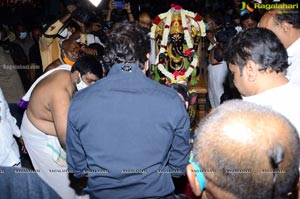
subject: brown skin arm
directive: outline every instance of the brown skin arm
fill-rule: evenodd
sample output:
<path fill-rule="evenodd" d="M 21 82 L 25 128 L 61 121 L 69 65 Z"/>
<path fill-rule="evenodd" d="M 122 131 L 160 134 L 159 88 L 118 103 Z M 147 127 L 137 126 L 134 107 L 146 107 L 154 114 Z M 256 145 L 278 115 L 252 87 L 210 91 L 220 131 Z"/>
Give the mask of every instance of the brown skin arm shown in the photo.
<path fill-rule="evenodd" d="M 206 35 L 206 37 L 210 43 L 214 44 L 215 43 L 217 42 L 215 40 L 214 37 L 215 36 L 213 32 L 209 31 L 208 31 Z"/>
<path fill-rule="evenodd" d="M 111 19 L 111 14 L 112 10 L 116 9 L 116 5 L 115 7 L 113 0 L 110 0 L 109 3 L 108 7 L 108 11 L 105 21 L 110 21 Z"/>
<path fill-rule="evenodd" d="M 66 134 L 67 124 L 68 110 L 70 105 L 71 99 L 71 95 L 66 88 L 63 88 L 59 90 L 55 90 L 51 98 L 50 109 L 52 115 L 53 121 L 57 136 L 60 142 L 61 146 L 65 149 L 66 143 Z"/>
<path fill-rule="evenodd" d="M 125 2 L 125 7 L 124 8 L 126 11 L 128 15 L 128 21 L 131 23 L 135 22 L 135 20 L 132 13 L 131 9 L 130 2 L 126 3 Z"/>
<path fill-rule="evenodd" d="M 69 38 L 75 40 L 77 40 L 80 36 L 80 31 L 77 30 L 73 33 L 72 34 Z"/>

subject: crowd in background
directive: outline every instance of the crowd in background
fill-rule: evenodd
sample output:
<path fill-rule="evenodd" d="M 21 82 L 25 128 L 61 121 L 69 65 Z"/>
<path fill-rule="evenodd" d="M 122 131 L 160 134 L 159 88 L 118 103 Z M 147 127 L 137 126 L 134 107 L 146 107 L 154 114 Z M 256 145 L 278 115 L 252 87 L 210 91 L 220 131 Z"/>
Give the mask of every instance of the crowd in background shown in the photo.
<path fill-rule="evenodd" d="M 167 137 L 161 139 L 147 138 L 155 144 L 159 140 L 162 145 L 170 143 L 169 149 L 161 150 L 159 155 L 170 150 L 170 168 L 181 169 L 185 167 L 190 153 L 189 122 L 181 99 L 149 82 L 152 73 L 151 58 L 144 56 L 127 65 L 118 65 L 135 58 L 129 56 L 132 52 L 123 46 L 141 49 L 138 55 L 150 53 L 150 42 L 146 43 L 155 16 L 170 9 L 170 3 L 180 4 L 183 9 L 199 13 L 205 22 L 206 35 L 201 44 L 201 66 L 207 81 L 207 105 L 212 112 L 212 116 L 238 110 L 234 108 L 235 104 L 224 103 L 233 99 L 240 99 L 272 108 L 276 113 L 258 106 L 236 102 L 236 106 L 241 108 L 244 114 L 251 113 L 251 121 L 265 113 L 270 117 L 287 127 L 289 136 L 286 137 L 295 149 L 299 149 L 299 139 L 293 139 L 300 125 L 298 107 L 300 92 L 298 73 L 300 32 L 299 13 L 281 13 L 277 11 L 256 10 L 246 13 L 241 13 L 242 1 L 235 0 L 219 1 L 215 0 L 171 1 L 126 1 L 120 6 L 113 0 L 102 1 L 98 7 L 94 7 L 87 1 L 72 0 L 42 1 L 6 1 L 0 5 L 0 83 L 1 111 L 5 110 L 6 130 L 11 132 L 6 141 L 9 150 L 3 153 L 7 155 L 0 159 L 0 166 L 25 167 L 32 170 L 38 168 L 42 179 L 53 189 L 48 189 L 46 184 L 39 185 L 48 191 L 48 196 L 67 198 L 71 195 L 75 195 L 74 190 L 64 189 L 62 185 L 70 183 L 66 173 L 55 177 L 48 173 L 48 169 L 55 168 L 46 158 L 47 154 L 38 144 L 31 144 L 45 141 L 52 149 L 51 156 L 55 156 L 57 168 L 71 168 L 75 170 L 84 165 L 82 159 L 86 151 L 94 155 L 94 149 L 86 147 L 94 145 L 106 152 L 104 156 L 107 160 L 104 165 L 126 155 L 126 150 L 106 156 L 114 146 L 127 148 L 118 142 L 108 147 L 105 139 L 99 146 L 93 141 L 77 135 L 82 132 L 92 133 L 85 128 L 100 128 L 96 118 L 90 117 L 102 114 L 105 128 L 119 136 L 119 129 L 110 122 L 115 121 L 136 136 L 145 128 L 141 125 L 132 127 L 123 113 L 127 112 L 133 118 L 140 114 L 146 115 L 152 113 L 151 117 L 155 118 L 155 111 L 146 108 L 137 100 L 133 100 L 132 96 L 151 102 L 166 101 L 174 112 L 160 116 L 165 123 L 154 128 L 160 132 L 169 131 L 162 125 L 174 125 L 175 139 Z M 201 162 L 201 157 L 205 154 L 202 139 L 210 139 L 199 133 L 215 125 L 213 119 L 204 119 L 204 123 L 196 130 L 196 153 L 193 168 L 200 164 L 206 168 L 210 168 L 210 164 Z M 270 159 L 273 169 L 278 169 L 281 162 L 287 164 L 282 151 L 286 150 L 289 158 L 300 154 L 287 149 L 287 144 L 282 142 L 270 146 Z M 187 181 L 175 183 L 175 193 L 184 193 L 192 197 L 190 190 L 199 196 L 205 183 L 198 181 L 195 185 L 189 176 L 191 190 L 186 185 Z M 159 94 L 154 97 L 146 91 L 141 96 L 136 94 L 136 85 L 147 85 L 150 91 L 154 86 Z M 124 83 L 115 84 L 113 78 L 117 78 L 121 70 L 136 75 L 136 82 L 121 76 L 116 80 Z M 89 187 L 88 193 L 96 199 L 98 194 L 108 196 L 111 192 L 104 190 L 100 191 Z M 293 176 L 299 175 L 294 168 L 299 168 L 299 160 L 297 157 L 293 164 Z M 109 93 L 112 89 L 122 90 L 123 101 L 118 101 L 119 95 L 113 92 Z M 103 160 L 97 154 L 93 157 L 86 157 L 86 161 Z M 90 95 L 89 91 L 98 92 L 97 87 L 92 84 L 98 84 L 103 90 L 96 95 Z M 152 104 L 153 109 L 168 110 L 165 106 Z M 128 56 L 123 57 L 118 54 L 119 48 L 127 52 Z M 250 119 L 241 116 L 243 125 L 247 126 Z M 154 131 L 148 121 L 139 122 Z M 145 154 L 153 146 L 145 142 Z M 217 157 L 204 158 L 204 160 L 217 162 Z M 173 191 L 161 198 L 174 198 Z M 271 139 L 275 144 L 277 138 L 285 139 L 278 134 Z M 111 139 L 110 134 L 103 134 L 99 138 Z M 138 144 L 131 143 L 139 148 L 145 140 L 140 139 Z M 136 162 L 135 156 L 130 152 L 128 158 Z M 123 190 L 114 189 L 116 195 L 123 194 Z M 287 188 L 281 193 L 292 192 L 296 190 Z M 115 96 L 113 100 L 106 101 L 106 96 Z M 47 136 L 39 137 L 41 131 L 47 132 Z M 205 174 L 208 179 L 213 181 L 218 179 Z M 149 77 L 146 81 L 143 76 L 139 69 Z M 72 98 L 76 92 L 84 89 L 80 94 Z M 253 127 L 252 134 L 261 131 Z M 129 137 L 126 143 L 130 143 L 135 137 Z M 100 182 L 93 179 L 89 179 L 92 184 Z M 214 190 L 208 183 L 207 191 Z M 83 177 L 79 171 L 74 176 Z M 270 127 L 271 131 L 276 129 L 276 125 Z M 96 104 L 102 111 L 93 108 Z M 27 133 L 31 131 L 35 132 L 36 136 Z M 157 186 L 166 181 L 157 181 Z M 174 185 L 166 186 L 171 191 Z M 130 88 L 121 87 L 128 83 Z M 125 29 L 133 35 L 126 35 Z M 125 41 L 132 41 L 133 47 Z M 80 107 L 86 107 L 78 114 Z M 216 126 L 209 131 L 216 132 Z M 224 194 L 230 198 L 230 191 Z M 285 117 L 277 116 L 277 111 Z M 221 119 L 231 124 L 231 120 Z M 274 185 L 276 180 L 277 176 L 273 177 Z M 120 38 L 127 38 L 122 43 Z M 88 104 L 81 103 L 88 99 Z M 170 96 L 177 100 L 172 102 Z M 220 145 L 215 144 L 216 151 Z M 228 155 L 225 149 L 224 158 Z M 100 183 L 102 188 L 107 185 Z M 1 165 L 1 160 L 7 164 Z M 98 134 L 91 134 L 93 138 Z M 61 185 L 57 183 L 59 177 Z M 140 181 L 147 180 L 141 177 Z M 291 184 L 295 181 L 293 177 Z"/>

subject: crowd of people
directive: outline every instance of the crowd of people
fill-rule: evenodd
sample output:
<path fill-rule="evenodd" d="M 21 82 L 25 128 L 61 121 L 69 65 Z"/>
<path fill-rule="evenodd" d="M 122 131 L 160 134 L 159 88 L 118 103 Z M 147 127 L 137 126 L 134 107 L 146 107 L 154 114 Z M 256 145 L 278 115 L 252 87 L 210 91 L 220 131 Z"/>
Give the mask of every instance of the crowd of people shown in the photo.
<path fill-rule="evenodd" d="M 67 4 L 63 16 L 42 25 L 32 25 L 30 31 L 24 23 L 0 26 L 0 189 L 6 198 L 104 198 L 128 199 L 139 198 L 162 198 L 169 199 L 182 198 L 227 199 L 254 198 L 299 198 L 300 143 L 299 139 L 300 125 L 300 53 L 300 9 L 275 9 L 267 11 L 257 10 L 241 15 L 234 7 L 222 13 L 210 10 L 201 13 L 206 26 L 206 37 L 201 43 L 201 51 L 207 83 L 209 114 L 192 129 L 188 110 L 188 91 L 179 85 L 167 86 L 155 81 L 151 75 L 155 61 L 153 42 L 149 36 L 154 17 L 148 10 L 133 11 L 129 0 L 120 5 L 114 0 L 109 0 L 106 16 L 89 15 L 74 3 Z M 178 187 L 177 178 L 183 179 Z"/>

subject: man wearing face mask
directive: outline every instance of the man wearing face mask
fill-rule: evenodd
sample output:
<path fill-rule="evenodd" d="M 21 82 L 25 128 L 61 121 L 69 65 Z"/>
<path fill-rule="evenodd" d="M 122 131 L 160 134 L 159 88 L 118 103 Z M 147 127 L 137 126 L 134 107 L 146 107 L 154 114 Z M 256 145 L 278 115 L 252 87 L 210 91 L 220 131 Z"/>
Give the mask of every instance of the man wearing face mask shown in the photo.
<path fill-rule="evenodd" d="M 68 67 L 72 67 L 79 56 L 80 51 L 80 47 L 79 43 L 75 40 L 70 38 L 63 41 L 61 47 L 61 52 L 59 58 L 55 60 L 50 64 L 47 66 L 44 72 L 46 72 L 63 64 L 66 64 L 70 66 Z"/>
<path fill-rule="evenodd" d="M 14 34 L 8 30 L 0 29 L 0 36 L 1 34 L 0 43 L 0 86 L 6 99 L 8 103 L 17 103 L 20 96 L 24 95 L 24 90 L 20 76 L 17 71 L 18 70 L 15 70 L 9 69 L 14 66 L 14 64 L 11 53 L 9 49 L 9 44 L 10 46 L 11 41 L 15 39 Z"/>
<path fill-rule="evenodd" d="M 72 198 L 76 197 L 74 190 L 69 186 L 70 182 L 68 177 L 67 166 L 65 159 L 66 155 L 64 150 L 65 146 L 66 130 L 68 110 L 72 97 L 76 91 L 84 88 L 93 83 L 102 77 L 102 67 L 99 61 L 94 56 L 84 56 L 77 59 L 72 69 L 68 66 L 64 65 L 50 71 L 39 78 L 37 83 L 29 96 L 29 102 L 28 107 L 24 114 L 21 127 L 21 131 L 25 145 L 35 170 L 39 170 L 38 175 L 46 182 L 63 198 Z M 66 172 L 59 172 L 64 170 Z"/>
<path fill-rule="evenodd" d="M 20 24 L 19 24 L 15 26 L 14 31 L 15 29 L 16 40 L 14 42 L 22 47 L 27 58 L 28 61 L 29 59 L 29 50 L 32 46 L 34 43 L 33 39 L 30 37 L 29 36 L 27 31 L 24 25 Z"/>
<path fill-rule="evenodd" d="M 59 59 L 61 51 L 61 46 L 62 40 L 69 38 L 72 34 L 65 26 L 71 20 L 75 22 L 82 30 L 82 34 L 80 34 L 80 43 L 85 44 L 86 44 L 86 37 L 84 24 L 76 20 L 72 17 L 72 13 L 78 8 L 73 4 L 69 4 L 67 7 L 68 13 L 63 16 L 48 27 L 41 37 L 39 41 L 39 44 L 41 56 L 43 68 L 43 70 L 45 70 L 47 66 L 56 60 Z"/>
<path fill-rule="evenodd" d="M 4 45 L 7 50 L 8 50 L 13 61 L 14 67 L 14 69 L 18 71 L 20 77 L 25 91 L 27 91 L 31 85 L 29 78 L 29 69 L 28 71 L 29 64 L 28 53 L 29 49 L 33 43 L 33 41 L 29 39 L 26 39 L 26 33 L 25 29 L 23 25 L 16 25 L 14 28 L 14 33 L 15 37 L 14 40 L 6 40 L 5 44 Z"/>

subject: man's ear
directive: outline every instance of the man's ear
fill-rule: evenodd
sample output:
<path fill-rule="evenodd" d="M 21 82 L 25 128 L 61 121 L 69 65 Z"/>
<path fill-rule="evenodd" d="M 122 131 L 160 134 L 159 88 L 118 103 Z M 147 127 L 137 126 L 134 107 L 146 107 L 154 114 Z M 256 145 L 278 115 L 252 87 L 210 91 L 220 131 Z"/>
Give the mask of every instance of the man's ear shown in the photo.
<path fill-rule="evenodd" d="M 251 60 L 247 61 L 245 68 L 244 66 L 245 75 L 247 75 L 247 77 L 248 81 L 253 82 L 254 82 L 259 71 L 258 65 L 254 62 L 254 61 Z"/>
<path fill-rule="evenodd" d="M 192 190 L 196 196 L 200 196 L 201 192 L 200 190 L 200 186 L 198 182 L 198 180 L 196 176 L 195 170 L 192 164 L 188 164 L 186 168 L 186 172 L 187 174 L 188 180 L 192 189 Z"/>
<path fill-rule="evenodd" d="M 145 66 L 143 72 L 144 70 L 145 75 L 147 70 L 148 72 L 149 67 L 149 61 L 150 55 L 148 52 L 146 55 L 147 60 L 145 61 L 144 66 Z"/>
<path fill-rule="evenodd" d="M 292 25 L 285 21 L 284 20 L 281 24 L 281 26 L 284 32 L 286 33 L 290 33 L 291 28 L 293 28 L 293 25 Z"/>
<path fill-rule="evenodd" d="M 79 83 L 79 72 L 80 71 L 76 70 L 75 71 L 71 73 L 71 77 L 73 82 L 75 83 Z"/>

